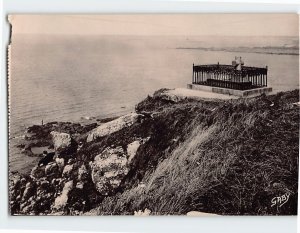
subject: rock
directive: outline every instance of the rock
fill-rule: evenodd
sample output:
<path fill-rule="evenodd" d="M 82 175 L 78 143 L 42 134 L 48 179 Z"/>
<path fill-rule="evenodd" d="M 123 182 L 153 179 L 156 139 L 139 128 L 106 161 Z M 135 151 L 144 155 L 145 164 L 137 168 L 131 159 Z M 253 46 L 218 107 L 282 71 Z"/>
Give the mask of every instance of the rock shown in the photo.
<path fill-rule="evenodd" d="M 78 180 L 81 181 L 86 180 L 88 177 L 88 172 L 84 164 L 82 164 L 80 168 L 78 170 Z"/>
<path fill-rule="evenodd" d="M 60 171 L 62 171 L 64 167 L 64 158 L 56 158 L 55 161 L 56 162 L 58 166 Z"/>
<path fill-rule="evenodd" d="M 53 162 L 49 163 L 47 166 L 46 164 L 45 171 L 46 176 L 53 175 L 57 174 L 59 169 L 59 168 L 56 162 Z"/>
<path fill-rule="evenodd" d="M 128 127 L 139 121 L 143 116 L 143 115 L 135 113 L 130 113 L 132 114 L 125 115 L 121 117 L 111 121 L 103 124 L 94 129 L 89 133 L 87 138 L 87 142 L 90 142 L 100 137 L 106 136 L 110 134 L 118 131 L 126 127 Z"/>
<path fill-rule="evenodd" d="M 34 179 L 38 179 L 45 176 L 45 168 L 38 166 L 34 166 L 36 167 L 33 167 L 32 171 L 31 169 L 30 177 Z"/>
<path fill-rule="evenodd" d="M 128 162 L 129 164 L 135 155 L 137 151 L 141 144 L 140 145 L 140 141 L 136 140 L 138 141 L 131 142 L 133 143 L 128 144 L 127 149 L 128 158 Z"/>
<path fill-rule="evenodd" d="M 16 186 L 20 184 L 21 180 L 21 176 L 18 174 L 13 174 L 15 175 L 10 175 L 11 178 L 10 179 L 12 183 L 11 185 L 14 186 Z"/>
<path fill-rule="evenodd" d="M 22 186 L 26 184 L 26 180 L 23 176 L 23 179 L 22 177 L 20 181 L 21 185 Z"/>
<path fill-rule="evenodd" d="M 27 185 L 26 186 L 23 194 L 22 199 L 23 202 L 28 200 L 33 194 L 34 196 L 34 184 L 30 182 L 29 182 L 25 184 Z"/>
<path fill-rule="evenodd" d="M 67 163 L 68 164 L 72 164 L 76 161 L 72 158 L 70 158 Z"/>
<path fill-rule="evenodd" d="M 49 181 L 45 180 L 43 180 L 40 185 L 41 188 L 45 190 L 49 189 L 50 185 Z"/>
<path fill-rule="evenodd" d="M 56 178 L 51 180 L 51 184 L 54 186 L 58 186 L 61 182 L 62 178 Z"/>
<path fill-rule="evenodd" d="M 54 131 L 53 131 L 49 134 L 52 136 L 52 140 L 54 145 L 54 149 L 57 151 L 68 148 L 71 144 L 71 137 L 70 135 L 66 133 L 62 133 Z"/>
<path fill-rule="evenodd" d="M 62 176 L 66 177 L 70 177 L 71 174 L 73 170 L 73 164 L 69 165 L 66 165 L 63 170 L 62 175 Z"/>
<path fill-rule="evenodd" d="M 100 154 L 96 156 L 93 163 L 90 163 L 90 167 L 92 168 L 92 180 L 98 192 L 103 195 L 109 195 L 113 193 L 120 185 L 122 180 L 128 173 L 130 168 L 130 164 L 140 146 L 141 145 L 148 141 L 150 137 L 142 139 L 139 139 L 127 145 L 126 153 L 121 146 L 114 148 L 107 148 Z M 77 173 L 80 174 L 83 170 Z"/>
<path fill-rule="evenodd" d="M 78 189 L 83 189 L 84 185 L 85 184 L 81 181 L 79 182 L 77 182 L 76 187 Z"/>
<path fill-rule="evenodd" d="M 98 192 L 103 195 L 108 195 L 114 192 L 116 188 L 118 188 L 123 178 L 127 174 L 129 170 L 127 164 L 127 156 L 122 147 L 118 147 L 113 149 L 109 148 L 105 149 L 102 153 L 96 156 L 92 165 L 92 180 Z"/>
<path fill-rule="evenodd" d="M 55 152 L 56 151 L 60 154 L 69 153 L 73 152 L 77 150 L 77 146 L 76 144 L 69 134 L 65 133 L 55 132 L 57 131 L 53 131 L 49 134 L 52 136 L 52 140 L 54 145 Z"/>
<path fill-rule="evenodd" d="M 19 195 L 16 197 L 16 201 L 20 201 L 21 199 L 21 195 Z"/>
<path fill-rule="evenodd" d="M 71 190 L 72 190 L 73 186 L 73 180 L 66 182 L 63 189 L 61 195 L 56 198 L 54 202 L 53 209 L 57 210 L 61 210 L 62 209 L 66 206 L 68 199 L 68 195 Z"/>
<path fill-rule="evenodd" d="M 137 151 L 140 146 L 141 145 L 148 141 L 151 138 L 149 137 L 146 138 L 137 140 L 127 145 L 128 162 L 130 165 L 130 163 L 136 154 Z"/>
<path fill-rule="evenodd" d="M 158 94 L 161 98 L 172 102 L 176 103 L 186 98 L 183 97 L 172 93 L 170 92 L 174 90 L 174 89 L 172 90 L 165 90 Z"/>

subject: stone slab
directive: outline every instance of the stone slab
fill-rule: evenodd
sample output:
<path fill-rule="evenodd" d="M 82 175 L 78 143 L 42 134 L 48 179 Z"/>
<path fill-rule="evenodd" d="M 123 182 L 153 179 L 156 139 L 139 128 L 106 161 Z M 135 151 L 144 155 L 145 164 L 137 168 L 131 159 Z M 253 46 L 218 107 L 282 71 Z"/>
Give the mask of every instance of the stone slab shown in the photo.
<path fill-rule="evenodd" d="M 241 97 L 256 96 L 264 93 L 268 94 L 268 93 L 272 92 L 272 87 L 265 87 L 252 89 L 246 90 L 238 90 L 226 88 L 214 87 L 196 84 L 187 84 L 187 88 L 189 89 L 196 90 L 211 92 L 221 94 L 228 95 L 232 95 Z"/>

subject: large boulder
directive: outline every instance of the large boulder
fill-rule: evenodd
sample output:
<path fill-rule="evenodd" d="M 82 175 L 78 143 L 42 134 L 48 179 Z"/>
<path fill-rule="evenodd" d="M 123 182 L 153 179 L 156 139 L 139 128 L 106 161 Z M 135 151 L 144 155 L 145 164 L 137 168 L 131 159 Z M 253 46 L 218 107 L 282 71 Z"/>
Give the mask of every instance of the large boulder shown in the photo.
<path fill-rule="evenodd" d="M 126 152 L 122 147 L 111 148 L 107 148 L 100 154 L 96 156 L 94 160 L 91 164 L 92 172 L 92 180 L 98 192 L 103 195 L 109 195 L 113 193 L 120 185 L 124 177 L 128 174 L 130 167 L 131 162 L 133 158 L 134 158 L 139 147 L 146 142 L 150 137 L 143 139 L 139 139 L 127 145 L 127 148 Z"/>
<path fill-rule="evenodd" d="M 109 148 L 105 149 L 102 153 L 96 156 L 92 165 L 92 180 L 95 185 L 95 187 L 100 194 L 104 195 L 108 195 L 114 192 L 116 188 L 118 188 L 123 178 L 127 174 L 129 170 L 127 164 L 127 155 L 121 147 L 115 148 Z"/>
<path fill-rule="evenodd" d="M 54 131 L 53 131 L 49 134 L 52 136 L 53 144 L 54 144 L 54 148 L 56 151 L 63 150 L 71 146 L 71 137 L 70 135 L 66 133 L 62 133 Z"/>
<path fill-rule="evenodd" d="M 130 113 L 132 114 L 125 115 L 112 121 L 105 123 L 94 129 L 89 133 L 87 138 L 87 142 L 90 142 L 100 137 L 106 136 L 110 134 L 118 131 L 126 127 L 128 127 L 139 121 L 143 116 L 143 115 L 135 113 Z"/>
<path fill-rule="evenodd" d="M 77 148 L 76 142 L 71 138 L 70 134 L 57 132 L 58 131 L 53 131 L 49 134 L 52 136 L 52 139 L 55 151 L 62 155 L 63 154 L 75 152 Z"/>

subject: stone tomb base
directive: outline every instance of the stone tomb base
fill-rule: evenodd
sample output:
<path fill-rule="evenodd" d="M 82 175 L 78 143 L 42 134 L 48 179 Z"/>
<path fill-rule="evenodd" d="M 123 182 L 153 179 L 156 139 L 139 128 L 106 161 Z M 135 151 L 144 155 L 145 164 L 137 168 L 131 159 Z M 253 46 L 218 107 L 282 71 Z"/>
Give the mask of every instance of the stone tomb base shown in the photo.
<path fill-rule="evenodd" d="M 272 88 L 270 87 L 265 87 L 252 89 L 246 90 L 238 90 L 226 88 L 216 87 L 202 85 L 196 84 L 187 84 L 187 87 L 188 89 L 205 91 L 210 92 L 228 95 L 232 95 L 241 97 L 254 96 L 259 95 L 263 93 L 267 93 L 272 92 Z"/>

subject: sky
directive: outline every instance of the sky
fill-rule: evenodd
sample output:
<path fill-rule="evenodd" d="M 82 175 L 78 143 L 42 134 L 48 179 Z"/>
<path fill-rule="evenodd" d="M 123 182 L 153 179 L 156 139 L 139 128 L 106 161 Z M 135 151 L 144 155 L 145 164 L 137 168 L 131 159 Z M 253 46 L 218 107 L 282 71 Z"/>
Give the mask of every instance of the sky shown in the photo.
<path fill-rule="evenodd" d="M 174 35 L 197 36 L 205 35 L 240 36 L 298 36 L 299 30 L 299 16 L 296 14 L 127 14 L 119 15 L 115 14 L 83 15 L 10 15 L 8 20 L 12 23 L 13 34 L 75 34 L 86 35 L 90 34 L 103 35 Z"/>

